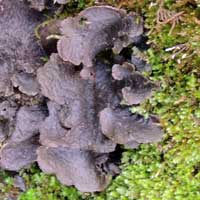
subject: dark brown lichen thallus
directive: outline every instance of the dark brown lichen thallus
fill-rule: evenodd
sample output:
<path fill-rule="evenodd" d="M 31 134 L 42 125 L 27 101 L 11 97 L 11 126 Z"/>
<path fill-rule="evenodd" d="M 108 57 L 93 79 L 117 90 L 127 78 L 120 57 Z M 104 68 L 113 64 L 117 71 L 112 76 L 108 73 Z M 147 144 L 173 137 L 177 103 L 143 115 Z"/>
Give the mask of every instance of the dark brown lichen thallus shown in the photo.
<path fill-rule="evenodd" d="M 38 151 L 38 162 L 41 168 L 47 173 L 52 173 L 56 174 L 60 181 L 67 185 L 73 185 L 82 191 L 102 191 L 107 185 L 108 175 L 99 172 L 94 164 L 95 159 L 92 152 L 100 153 L 111 152 L 115 150 L 116 144 L 124 144 L 132 148 L 136 148 L 141 143 L 154 142 L 160 140 L 162 135 L 160 127 L 157 126 L 152 119 L 146 120 L 142 117 L 133 116 L 130 112 L 124 110 L 118 106 L 120 102 L 118 94 L 121 93 L 121 97 L 127 98 L 129 105 L 141 103 L 144 99 L 148 97 L 153 87 L 142 75 L 135 72 L 128 67 L 126 73 L 118 72 L 122 79 L 128 79 L 127 83 L 118 89 L 114 87 L 116 81 L 120 81 L 115 78 L 116 72 L 113 71 L 113 80 L 110 71 L 107 75 L 107 69 L 101 65 L 94 65 L 94 57 L 101 51 L 111 47 L 116 52 L 120 52 L 122 48 L 133 42 L 137 37 L 143 33 L 142 22 L 136 25 L 130 22 L 134 15 L 131 14 L 128 18 L 126 12 L 110 7 L 104 6 L 102 7 L 94 7 L 87 9 L 74 18 L 70 17 L 62 21 L 52 22 L 43 29 L 47 28 L 44 35 L 48 37 L 48 30 L 53 36 L 54 30 L 49 31 L 51 27 L 59 27 L 61 38 L 58 37 L 58 54 L 52 54 L 49 61 L 41 68 L 37 72 L 37 77 L 41 87 L 42 94 L 50 99 L 48 106 L 50 112 L 40 129 L 40 140 L 43 146 Z M 81 180 L 77 178 L 71 170 L 80 166 L 79 160 L 84 166 L 86 165 L 88 169 L 80 169 Z M 129 100 L 122 89 L 130 87 L 130 95 L 134 102 Z M 80 65 L 82 63 L 84 68 L 80 71 L 76 71 L 74 65 Z M 79 162 L 67 160 L 71 155 Z M 86 177 L 86 174 L 92 169 L 91 176 Z M 60 162 L 60 168 L 54 164 Z M 113 105 L 112 103 L 115 98 L 117 103 Z"/>
<path fill-rule="evenodd" d="M 161 140 L 163 136 L 163 134 L 162 130 L 157 121 L 155 121 L 153 117 L 146 119 L 144 117 L 137 115 L 133 115 L 127 110 L 118 109 L 120 110 L 114 110 L 110 108 L 105 108 L 100 114 L 100 122 L 103 134 L 107 137 L 114 142 L 118 144 L 123 144 L 131 148 L 136 148 L 139 144 L 144 143 L 148 143 L 157 142 Z"/>
<path fill-rule="evenodd" d="M 52 147 L 63 147 L 81 149 L 104 153 L 114 151 L 116 145 L 102 134 L 99 126 L 98 113 L 109 104 L 116 102 L 118 103 L 115 93 L 112 89 L 111 82 L 106 70 L 105 65 L 98 65 L 98 69 L 96 73 L 96 81 L 91 81 L 85 80 L 80 77 L 80 71 L 76 71 L 76 66 L 75 66 L 68 62 L 64 62 L 57 54 L 52 54 L 49 61 L 41 68 L 37 72 L 37 78 L 41 88 L 41 93 L 50 100 L 47 104 L 48 105 L 49 115 L 42 124 L 40 128 L 40 141 L 42 145 Z"/>
<path fill-rule="evenodd" d="M 121 65 L 119 64 L 115 64 L 112 68 L 112 76 L 115 81 L 116 79 L 116 83 L 118 84 L 121 96 L 121 98 L 125 101 L 126 105 L 138 105 L 142 103 L 147 99 L 151 97 L 154 91 L 159 88 L 158 84 L 151 81 L 147 78 L 141 73 L 137 71 L 135 71 L 135 67 L 134 65 L 130 63 L 125 62 Z"/>
<path fill-rule="evenodd" d="M 37 160 L 41 169 L 46 173 L 51 174 L 56 174 L 57 178 L 64 184 L 69 186 L 73 185 L 79 190 L 83 192 L 88 192 L 103 191 L 107 187 L 111 180 L 111 175 L 106 174 L 100 171 L 96 166 L 97 165 L 96 160 L 96 154 L 91 152 L 77 149 L 73 149 L 58 147 L 60 148 L 44 147 L 40 147 L 37 151 L 38 156 Z"/>
<path fill-rule="evenodd" d="M 49 61 L 41 68 L 37 72 L 37 78 L 41 87 L 41 92 L 44 96 L 49 98 L 48 107 L 49 115 L 40 126 L 40 141 L 42 146 L 37 151 L 38 156 L 37 161 L 41 169 L 45 172 L 51 174 L 55 174 L 62 183 L 66 185 L 73 185 L 81 191 L 88 192 L 100 191 L 104 190 L 111 180 L 111 176 L 103 171 L 97 162 L 96 156 L 104 155 L 115 150 L 116 144 L 107 138 L 102 134 L 99 126 L 98 113 L 105 105 L 105 101 L 112 98 L 113 93 L 110 87 L 104 88 L 109 81 L 106 70 L 104 70 L 104 65 L 98 67 L 97 80 L 101 81 L 96 86 L 96 82 L 82 79 L 80 75 L 80 71 L 76 71 L 76 66 L 75 66 L 68 62 L 64 62 L 57 54 L 52 54 Z M 102 88 L 106 96 L 103 101 L 99 101 L 98 95 Z M 101 165 L 105 165 L 103 161 Z M 101 97 L 104 96 L 101 92 Z"/>
<path fill-rule="evenodd" d="M 162 133 L 160 128 L 152 119 L 146 120 L 142 117 L 133 116 L 130 112 L 121 108 L 116 109 L 115 105 L 113 108 L 106 108 L 117 95 L 112 87 L 111 80 L 111 72 L 108 73 L 105 65 L 99 64 L 94 67 L 96 75 L 95 80 L 89 81 L 82 79 L 79 72 L 75 70 L 75 66 L 68 62 L 64 62 L 57 54 L 52 54 L 49 61 L 43 67 L 38 70 L 37 77 L 41 87 L 42 94 L 50 99 L 48 103 L 49 115 L 42 124 L 40 131 L 40 140 L 43 147 L 38 152 L 38 162 L 41 168 L 47 173 L 55 173 L 61 182 L 68 185 L 75 185 L 80 191 L 99 191 L 106 187 L 108 181 L 101 182 L 103 176 L 103 180 L 107 180 L 107 176 L 97 170 L 94 164 L 95 159 L 93 157 L 93 164 L 88 162 L 88 157 L 93 156 L 93 152 L 95 151 L 101 154 L 107 152 L 111 152 L 115 150 L 116 144 L 124 144 L 132 148 L 136 148 L 141 143 L 154 142 L 160 140 Z M 83 177 L 80 183 L 75 174 L 71 175 L 75 178 L 69 180 L 67 174 L 64 176 L 64 170 L 68 161 L 56 152 L 64 152 L 68 155 L 77 155 L 81 162 L 86 162 L 94 171 L 95 176 Z M 67 169 L 66 173 L 70 173 L 71 167 L 77 167 L 79 163 L 72 163 Z M 95 187 L 91 187 L 87 182 L 90 178 Z M 60 169 L 53 164 L 60 161 Z M 47 160 L 41 159 L 43 153 L 46 155 Z M 127 71 L 128 76 L 132 77 L 131 73 Z M 95 108 L 99 113 L 93 112 Z M 103 137 L 102 133 L 107 136 Z M 117 100 L 119 106 L 120 101 Z M 84 170 L 80 172 L 84 174 Z M 59 174 L 62 170 L 62 175 Z M 99 185 L 99 180 L 102 185 Z M 100 112 L 100 119 L 98 117 Z"/>
<path fill-rule="evenodd" d="M 75 17 L 69 17 L 63 20 L 55 20 L 45 24 L 40 27 L 39 34 L 42 40 L 42 43 L 49 52 L 50 43 L 56 43 L 56 37 L 58 41 L 57 48 L 59 56 L 65 61 L 68 61 L 76 65 L 80 65 L 81 63 L 86 67 L 92 67 L 94 63 L 95 58 L 98 53 L 107 49 L 113 49 L 114 53 L 119 53 L 122 49 L 130 44 L 134 43 L 143 33 L 143 21 L 141 17 L 134 13 L 127 14 L 125 10 L 119 9 L 113 7 L 107 6 L 95 6 L 88 8 L 81 12 Z"/>
<path fill-rule="evenodd" d="M 39 137 L 38 139 L 39 131 L 39 126 L 46 116 L 45 112 L 43 110 L 40 106 L 36 105 L 32 106 L 23 106 L 19 108 L 15 105 L 9 104 L 6 102 L 1 102 L 0 107 L 1 108 L 7 109 L 0 113 L 0 117 L 5 120 L 6 120 L 7 124 L 7 129 L 3 131 L 8 131 L 2 147 L 0 150 L 0 167 L 7 170 L 13 171 L 17 171 L 28 166 L 37 160 L 37 156 L 36 151 L 39 146 Z"/>
<path fill-rule="evenodd" d="M 116 72 L 113 71 L 113 79 L 105 66 L 94 64 L 94 59 L 98 53 L 108 48 L 113 48 L 114 53 L 119 53 L 122 49 L 135 41 L 143 32 L 143 22 L 136 23 L 137 16 L 132 13 L 127 15 L 125 11 L 106 6 L 88 8 L 75 17 L 70 17 L 64 20 L 52 22 L 41 28 L 42 37 L 46 46 L 48 46 L 47 36 L 50 40 L 55 33 L 59 35 L 54 37 L 58 39 L 57 49 L 59 54 L 52 54 L 49 61 L 41 68 L 37 72 L 37 78 L 41 87 L 41 93 L 50 100 L 48 103 L 49 115 L 42 124 L 40 128 L 40 141 L 42 145 L 37 152 L 38 156 L 37 160 L 41 169 L 47 173 L 51 173 L 56 174 L 59 180 L 66 185 L 75 185 L 79 190 L 88 192 L 101 191 L 107 186 L 110 180 L 110 176 L 99 170 L 95 163 L 96 159 L 94 153 L 100 155 L 114 151 L 117 144 L 124 144 L 135 149 L 141 143 L 145 143 L 159 141 L 162 135 L 162 131 L 152 118 L 146 120 L 142 117 L 135 116 L 126 110 L 122 109 L 119 105 L 120 101 L 119 96 L 125 98 L 129 105 L 141 103 L 143 99 L 147 98 L 153 86 L 140 74 L 128 71 L 117 74 L 124 79 L 128 79 L 128 81 L 118 89 L 114 87 L 115 83 L 120 80 L 115 79 Z M 76 66 L 82 63 L 83 65 L 81 72 L 76 70 Z M 129 89 L 130 91 L 123 92 L 125 89 Z M 76 172 L 79 172 L 78 177 Z"/>
<path fill-rule="evenodd" d="M 100 113 L 100 121 L 101 129 L 104 135 L 114 142 L 118 144 L 123 144 L 131 148 L 136 148 L 139 144 L 144 143 L 148 143 L 157 142 L 161 140 L 163 135 L 163 132 L 159 124 L 159 120 L 155 120 L 155 118 L 150 116 L 150 117 L 146 119 L 142 116 L 135 114 L 131 114 L 127 106 L 134 105 L 138 105 L 142 103 L 147 99 L 151 97 L 153 91 L 158 88 L 157 84 L 153 83 L 145 77 L 140 73 L 136 71 L 133 65 L 128 63 L 125 63 L 122 65 L 117 64 L 112 67 L 112 76 L 115 81 L 119 87 L 118 93 L 121 98 L 124 102 L 125 108 L 121 107 L 115 108 L 107 107 L 103 109 Z"/>
<path fill-rule="evenodd" d="M 33 9 L 29 9 L 28 4 L 24 1 L 19 1 L 8 0 L 4 1 L 0 1 L 0 6 L 2 9 L 0 13 L 0 66 L 0 97 L 9 97 L 15 94 L 15 89 L 19 87 L 19 90 L 29 96 L 35 96 L 38 91 L 37 84 L 34 79 L 34 73 L 37 68 L 42 65 L 41 57 L 45 55 L 41 47 L 38 43 L 35 37 L 34 32 L 34 28 L 41 23 L 44 19 L 41 13 L 37 12 L 36 13 Z"/>

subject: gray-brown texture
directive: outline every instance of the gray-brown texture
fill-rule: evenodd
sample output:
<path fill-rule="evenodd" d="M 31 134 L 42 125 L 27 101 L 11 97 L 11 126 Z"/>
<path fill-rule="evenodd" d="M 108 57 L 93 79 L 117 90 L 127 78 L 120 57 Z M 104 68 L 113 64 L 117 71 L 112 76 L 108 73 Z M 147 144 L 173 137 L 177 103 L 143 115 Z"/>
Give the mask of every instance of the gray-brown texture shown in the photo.
<path fill-rule="evenodd" d="M 94 60 L 99 52 L 112 48 L 114 53 L 118 53 L 125 47 L 136 42 L 143 33 L 143 23 L 140 17 L 134 13 L 127 14 L 126 11 L 106 6 L 88 8 L 75 17 L 69 17 L 63 20 L 54 20 L 39 27 L 38 32 L 41 42 L 48 54 L 58 51 L 58 53 L 51 55 L 49 60 L 45 65 L 41 66 L 40 58 L 43 54 L 34 37 L 33 30 L 43 18 L 38 12 L 28 8 L 28 2 L 9 0 L 0 2 L 1 9 L 0 14 L 0 94 L 3 99 L 0 104 L 0 141 L 2 147 L 0 151 L 0 167 L 7 170 L 18 171 L 36 161 L 44 172 L 56 175 L 61 182 L 66 185 L 73 185 L 83 192 L 103 191 L 110 182 L 111 176 L 119 173 L 119 168 L 112 162 L 111 153 L 116 153 L 116 144 L 124 144 L 131 148 L 135 148 L 141 143 L 155 142 L 161 140 L 162 132 L 152 117 L 146 120 L 127 111 L 127 106 L 121 107 L 120 102 L 125 99 L 128 105 L 138 104 L 150 96 L 153 84 L 139 73 L 134 71 L 135 67 L 128 63 L 123 64 L 124 56 L 114 56 L 117 63 L 122 65 L 111 67 L 114 63 L 102 61 L 102 58 Z M 46 1 L 30 0 L 31 7 L 40 11 L 44 9 Z M 25 95 L 29 103 L 17 100 L 19 95 Z M 68 1 L 56 1 L 62 4 Z M 84 66 L 78 66 L 81 62 Z M 57 39 L 58 43 L 56 48 Z"/>
<path fill-rule="evenodd" d="M 15 171 L 17 171 L 36 161 L 36 150 L 39 146 L 38 139 L 39 129 L 40 123 L 44 120 L 45 116 L 45 112 L 41 110 L 42 109 L 38 106 L 31 106 L 29 107 L 25 106 L 20 108 L 16 115 L 16 119 L 14 120 L 15 124 L 13 124 L 13 128 L 11 130 L 11 125 L 10 125 L 8 130 L 9 132 L 7 140 L 4 141 L 3 146 L 1 149 L 0 154 L 0 166 L 5 169 Z M 13 118 L 14 116 L 11 115 Z M 10 113 L 9 116 L 10 117 Z"/>
<path fill-rule="evenodd" d="M 135 105 L 143 103 L 147 98 L 150 98 L 153 92 L 158 86 L 143 76 L 140 72 L 134 71 L 134 66 L 130 64 L 126 63 L 122 64 L 124 65 L 120 65 L 118 64 L 113 66 L 112 71 L 112 77 L 116 80 L 121 81 L 121 85 L 122 89 L 121 88 L 122 95 L 124 100 L 127 105 Z"/>
<path fill-rule="evenodd" d="M 83 187 L 80 180 L 74 179 L 71 184 L 68 177 L 74 174 L 69 170 L 65 171 L 66 166 L 64 158 L 59 158 L 58 153 L 52 157 L 52 152 L 57 152 L 68 149 L 75 151 L 81 150 L 99 153 L 112 152 L 115 148 L 115 144 L 123 144 L 131 148 L 136 148 L 140 143 L 144 143 L 160 141 L 162 134 L 161 128 L 150 118 L 146 120 L 142 116 L 133 115 L 128 111 L 121 108 L 120 104 L 121 90 L 127 83 L 140 92 L 133 92 L 135 100 L 139 99 L 137 103 L 139 103 L 149 96 L 148 92 L 153 88 L 144 86 L 150 84 L 149 81 L 140 74 L 134 71 L 134 67 L 130 64 L 126 63 L 123 67 L 119 65 L 115 72 L 108 66 L 102 63 L 96 63 L 93 68 L 86 68 L 80 69 L 68 62 L 62 61 L 58 54 L 52 54 L 49 61 L 41 68 L 37 72 L 37 78 L 41 86 L 41 90 L 42 94 L 50 99 L 48 105 L 49 115 L 42 124 L 40 130 L 40 138 L 41 144 L 45 147 L 42 152 L 46 155 L 38 160 L 40 166 L 46 173 L 55 173 L 60 181 L 68 185 L 74 184 L 80 191 L 98 191 L 102 189 L 91 187 L 90 184 L 83 184 Z M 62 163 L 59 168 L 54 165 L 47 163 Z M 116 83 L 122 81 L 121 87 Z M 41 153 L 39 150 L 38 152 L 39 158 Z M 99 180 L 102 175 L 103 174 L 99 174 Z M 94 185 L 98 184 L 97 179 Z M 116 78 L 112 79 L 112 74 Z M 122 82 L 126 79 L 128 82 Z M 84 181 L 87 181 L 86 175 Z M 144 93 L 144 96 L 140 96 Z"/>
<path fill-rule="evenodd" d="M 61 58 L 65 61 L 71 62 L 76 65 L 82 64 L 89 67 L 93 66 L 93 62 L 96 55 L 100 52 L 109 48 L 113 48 L 114 53 L 119 53 L 123 48 L 136 41 L 143 32 L 143 23 L 141 18 L 134 13 L 126 14 L 125 10 L 120 10 L 112 7 L 106 6 L 96 6 L 83 10 L 79 15 L 75 17 L 70 17 L 66 19 L 61 22 L 61 33 L 62 37 L 58 42 L 58 52 Z"/>
<path fill-rule="evenodd" d="M 131 115 L 131 113 L 127 110 L 114 110 L 110 108 L 105 108 L 100 114 L 100 122 L 102 131 L 104 135 L 105 135 L 114 142 L 120 144 L 128 144 L 128 146 L 133 143 L 139 143 L 137 144 L 143 143 L 147 143 L 159 141 L 162 139 L 162 133 L 161 129 L 158 125 L 158 124 L 154 122 L 153 118 L 144 119 L 144 117 L 136 115 Z"/>
<path fill-rule="evenodd" d="M 33 73 L 41 65 L 41 61 L 40 57 L 43 55 L 42 50 L 36 41 L 34 34 L 34 29 L 37 25 L 41 23 L 43 19 L 42 15 L 30 9 L 26 3 L 22 1 L 8 0 L 4 1 L 0 1 L 0 48 L 0 96 L 9 96 L 14 93 L 13 91 L 11 79 L 12 76 L 19 71 L 23 71 L 29 73 Z"/>
<path fill-rule="evenodd" d="M 44 109 L 36 105 L 33 106 L 25 106 L 21 107 L 17 113 L 16 118 L 16 124 L 15 131 L 14 131 L 9 139 L 10 140 L 13 142 L 17 142 L 18 143 L 33 137 L 39 135 L 39 128 L 45 117 L 45 112 L 41 110 Z"/>
<path fill-rule="evenodd" d="M 0 103 L 0 143 L 3 144 L 6 139 L 11 135 L 15 127 L 15 118 L 18 107 L 18 106 L 15 102 L 6 100 Z"/>
<path fill-rule="evenodd" d="M 36 151 L 39 146 L 37 142 L 37 139 L 33 138 L 29 139 L 29 140 L 18 143 L 14 143 L 10 142 L 5 144 L 1 150 L 0 155 L 0 167 L 4 169 L 14 171 L 18 171 L 23 168 L 27 167 L 31 164 L 36 161 L 37 158 Z"/>
<path fill-rule="evenodd" d="M 30 2 L 30 7 L 34 9 L 39 11 L 43 11 L 45 9 L 46 3 L 47 1 L 51 1 L 49 0 L 28 0 L 29 4 Z"/>
<path fill-rule="evenodd" d="M 99 111 L 109 104 L 114 103 L 118 100 L 113 92 L 111 83 L 109 79 L 104 65 L 98 65 L 96 73 L 96 77 L 95 81 L 89 81 L 81 79 L 79 71 L 76 71 L 74 66 L 61 60 L 57 54 L 52 54 L 50 60 L 44 67 L 38 70 L 38 80 L 41 86 L 42 94 L 51 100 L 48 105 L 49 111 L 49 117 L 44 122 L 40 130 L 41 136 L 40 134 L 41 143 L 47 146 L 58 146 L 91 150 L 99 152 L 109 152 L 115 150 L 115 144 L 110 141 L 103 136 L 99 127 L 98 114 Z"/>
<path fill-rule="evenodd" d="M 21 92 L 29 96 L 34 96 L 38 94 L 39 92 L 39 85 L 37 81 L 35 80 L 35 76 L 32 74 L 26 73 L 22 73 L 22 72 L 20 73 L 15 73 L 11 78 L 12 83 L 13 87 L 18 88 L 20 92 Z"/>
<path fill-rule="evenodd" d="M 11 101 L 7 100 L 4 100 L 6 101 L 2 101 L 0 104 L 0 118 L 4 118 L 3 119 L 12 121 L 14 118 L 17 110 L 17 106 L 18 107 L 16 103 L 10 100 Z"/>
<path fill-rule="evenodd" d="M 37 114 L 42 112 L 40 107 L 38 111 L 33 112 L 37 106 L 29 107 L 21 106 L 24 102 L 16 100 L 20 95 L 21 97 L 22 93 L 28 95 L 26 99 L 29 102 L 29 96 L 34 96 L 39 92 L 39 85 L 35 80 L 34 72 L 42 64 L 41 59 L 43 52 L 34 35 L 34 28 L 43 21 L 42 15 L 29 8 L 26 1 L 5 0 L 7 1 L 0 1 L 0 71 L 0 94 L 1 98 L 0 109 L 1 144 L 0 157 L 0 166 L 5 169 L 10 170 L 17 171 L 26 166 L 32 163 L 36 160 L 36 150 L 38 146 L 38 137 L 34 135 L 39 134 L 38 126 L 40 121 L 44 118 L 44 114 Z"/>
<path fill-rule="evenodd" d="M 40 167 L 44 172 L 52 174 L 56 174 L 58 178 L 63 184 L 68 185 L 74 185 L 78 189 L 83 192 L 87 192 L 100 191 L 104 190 L 110 182 L 112 176 L 104 174 L 98 170 L 97 165 L 98 164 L 95 160 L 95 154 L 89 151 L 78 150 L 74 150 L 65 148 L 55 148 L 41 147 L 37 150 L 38 156 L 37 160 Z"/>

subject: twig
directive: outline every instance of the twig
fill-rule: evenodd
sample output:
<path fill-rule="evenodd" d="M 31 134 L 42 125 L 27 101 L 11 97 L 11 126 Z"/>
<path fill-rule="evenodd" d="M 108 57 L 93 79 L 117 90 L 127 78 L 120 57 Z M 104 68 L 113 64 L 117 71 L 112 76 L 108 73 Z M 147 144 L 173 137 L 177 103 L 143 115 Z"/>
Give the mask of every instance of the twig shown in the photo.
<path fill-rule="evenodd" d="M 166 24 L 171 24 L 171 28 L 169 32 L 169 34 L 171 34 L 177 23 L 178 24 L 181 20 L 182 22 L 182 16 L 184 13 L 184 11 L 181 11 L 177 13 L 173 12 L 175 11 L 170 11 L 164 8 L 164 1 L 162 0 L 160 2 L 159 8 L 157 12 L 157 19 L 156 17 L 157 24 L 163 25 Z"/>

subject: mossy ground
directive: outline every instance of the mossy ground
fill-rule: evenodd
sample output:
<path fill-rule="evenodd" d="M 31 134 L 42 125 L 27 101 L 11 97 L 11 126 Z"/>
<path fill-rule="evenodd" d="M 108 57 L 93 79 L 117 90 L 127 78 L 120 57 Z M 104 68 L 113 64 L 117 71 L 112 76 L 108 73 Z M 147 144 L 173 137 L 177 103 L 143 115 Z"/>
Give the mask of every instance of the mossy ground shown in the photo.
<path fill-rule="evenodd" d="M 20 194 L 19 200 L 77 200 L 81 199 L 96 200 L 200 200 L 200 1 L 186 0 L 166 0 L 162 8 L 173 16 L 178 13 L 182 13 L 180 18 L 178 18 L 172 29 L 173 19 L 168 22 L 160 23 L 157 14 L 160 8 L 161 2 L 145 0 L 120 0 L 122 1 L 106 0 L 108 4 L 136 11 L 142 14 L 145 18 L 146 33 L 148 37 L 149 49 L 146 53 L 148 60 L 152 66 L 152 73 L 148 74 L 152 80 L 160 82 L 161 87 L 152 98 L 139 107 L 132 108 L 134 112 L 151 113 L 159 115 L 165 134 L 163 141 L 157 144 L 141 145 L 139 149 L 135 150 L 125 150 L 122 157 L 121 174 L 113 180 L 111 184 L 105 192 L 97 194 L 81 194 L 73 188 L 64 186 L 59 183 L 54 176 L 49 176 L 44 174 L 35 167 L 21 173 L 27 183 L 28 189 L 25 193 Z M 12 178 L 1 172 L 0 199 L 5 199 L 10 195 L 16 196 L 20 192 L 12 185 Z M 76 11 L 94 3 L 90 1 L 78 0 L 80 1 L 73 1 L 69 6 Z"/>

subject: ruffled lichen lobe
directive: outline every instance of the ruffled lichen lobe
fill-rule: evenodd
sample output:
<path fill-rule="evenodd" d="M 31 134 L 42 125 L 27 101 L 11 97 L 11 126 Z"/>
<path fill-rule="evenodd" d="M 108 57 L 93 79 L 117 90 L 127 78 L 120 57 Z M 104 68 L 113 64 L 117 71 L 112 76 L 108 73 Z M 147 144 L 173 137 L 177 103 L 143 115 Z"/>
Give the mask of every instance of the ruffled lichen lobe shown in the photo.
<path fill-rule="evenodd" d="M 41 14 L 28 8 L 23 2 L 18 2 L 14 5 L 9 0 L 3 3 L 5 9 L 1 14 L 0 27 L 2 31 L 0 35 L 0 61 L 1 71 L 0 88 L 1 96 L 7 99 L 0 104 L 0 115 L 1 119 L 0 128 L 0 137 L 2 144 L 0 155 L 0 165 L 3 169 L 15 171 L 28 167 L 32 163 L 37 162 L 40 168 L 46 173 L 56 175 L 60 182 L 66 185 L 73 185 L 81 191 L 88 192 L 103 191 L 111 181 L 111 177 L 119 173 L 119 168 L 110 158 L 111 154 L 115 154 L 117 145 L 124 145 L 130 148 L 136 148 L 142 143 L 159 142 L 163 134 L 158 122 L 151 115 L 147 120 L 142 116 L 131 114 L 128 109 L 130 105 L 138 105 L 151 96 L 157 86 L 137 71 L 137 67 L 130 63 L 129 59 L 117 57 L 124 62 L 116 63 L 107 62 L 96 55 L 111 48 L 113 53 L 118 54 L 125 48 L 139 42 L 143 34 L 143 19 L 137 14 L 132 12 L 128 13 L 124 10 L 108 6 L 96 6 L 85 9 L 76 16 L 51 21 L 38 27 L 39 38 L 44 49 L 50 56 L 49 60 L 43 65 L 40 58 L 44 53 L 33 34 L 33 28 L 43 21 Z M 31 7 L 40 11 L 45 9 L 46 1 L 29 1 Z M 28 106 L 21 100 L 22 96 L 29 100 Z M 58 0 L 57 3 L 63 4 L 68 2 Z M 33 103 L 32 98 L 38 100 Z M 125 101 L 125 105 L 122 105 L 121 101 Z"/>

